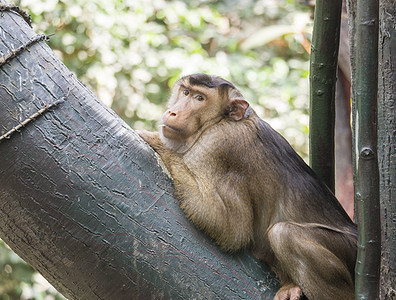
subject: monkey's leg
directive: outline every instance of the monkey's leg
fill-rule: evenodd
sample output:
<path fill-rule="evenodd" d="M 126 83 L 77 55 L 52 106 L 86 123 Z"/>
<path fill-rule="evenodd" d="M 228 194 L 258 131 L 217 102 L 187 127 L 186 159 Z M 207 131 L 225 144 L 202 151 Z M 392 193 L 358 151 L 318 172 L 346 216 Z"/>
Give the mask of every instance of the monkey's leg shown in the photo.
<path fill-rule="evenodd" d="M 333 231 L 319 227 L 306 226 L 290 222 L 281 222 L 273 225 L 268 232 L 268 236 L 270 244 L 276 258 L 275 271 L 280 279 L 282 284 L 285 288 L 281 288 L 277 295 L 281 300 L 292 299 L 287 296 L 294 291 L 285 292 L 287 285 L 291 288 L 300 287 L 309 300 L 324 299 L 354 299 L 354 292 L 353 277 L 348 269 L 346 259 L 349 255 L 334 255 L 335 250 L 338 254 L 350 252 L 352 248 L 348 243 L 343 233 Z"/>

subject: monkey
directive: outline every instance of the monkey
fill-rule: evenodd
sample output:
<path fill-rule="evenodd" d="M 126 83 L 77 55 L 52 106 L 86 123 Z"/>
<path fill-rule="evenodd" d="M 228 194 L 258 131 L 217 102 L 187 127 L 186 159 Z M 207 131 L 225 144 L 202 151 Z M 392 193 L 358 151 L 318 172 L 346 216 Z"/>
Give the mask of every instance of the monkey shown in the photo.
<path fill-rule="evenodd" d="M 138 131 L 139 135 L 159 154 L 173 179 L 176 198 L 185 214 L 197 228 L 208 234 L 223 251 L 234 253 L 244 248 L 250 248 L 254 256 L 270 266 L 280 281 L 281 287 L 275 296 L 275 300 L 297 299 L 305 297 L 311 300 L 320 299 L 354 299 L 354 270 L 357 248 L 357 225 L 351 220 L 330 190 L 294 150 L 286 140 L 267 123 L 259 117 L 239 90 L 230 82 L 220 77 L 199 73 L 180 78 L 172 89 L 166 110 L 162 118 L 159 132 Z"/>

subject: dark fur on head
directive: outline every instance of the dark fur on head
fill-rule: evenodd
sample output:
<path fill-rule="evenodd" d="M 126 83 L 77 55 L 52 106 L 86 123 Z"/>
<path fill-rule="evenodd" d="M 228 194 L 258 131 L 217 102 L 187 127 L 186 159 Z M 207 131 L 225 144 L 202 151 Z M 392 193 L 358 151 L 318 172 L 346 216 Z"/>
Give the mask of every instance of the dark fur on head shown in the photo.
<path fill-rule="evenodd" d="M 183 77 L 180 81 L 185 81 L 183 80 L 188 79 L 189 84 L 193 86 L 204 86 L 208 88 L 216 88 L 219 90 L 219 94 L 222 98 L 227 95 L 230 98 L 235 98 L 244 99 L 243 95 L 240 92 L 232 83 L 220 77 L 206 74 L 202 73 L 195 74 Z"/>
<path fill-rule="evenodd" d="M 236 88 L 233 84 L 226 80 L 220 77 L 215 76 L 211 76 L 203 73 L 198 73 L 192 75 L 188 78 L 191 85 L 203 85 L 209 88 L 213 88 L 220 87 L 236 89 Z"/>

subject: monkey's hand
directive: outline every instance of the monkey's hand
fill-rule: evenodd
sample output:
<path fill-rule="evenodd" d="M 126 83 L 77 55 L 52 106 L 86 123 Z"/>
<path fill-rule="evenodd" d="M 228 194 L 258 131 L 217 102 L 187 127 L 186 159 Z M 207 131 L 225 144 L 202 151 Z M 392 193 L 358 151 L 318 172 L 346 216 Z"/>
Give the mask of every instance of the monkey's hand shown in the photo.
<path fill-rule="evenodd" d="M 148 143 L 151 144 L 150 142 L 154 140 L 159 139 L 159 133 L 157 132 L 151 132 L 143 129 L 141 130 L 135 130 L 136 133 L 144 140 Z"/>
<path fill-rule="evenodd" d="M 155 150 L 159 154 L 165 165 L 168 171 L 172 174 L 172 167 L 180 168 L 180 166 L 184 166 L 184 163 L 182 162 L 182 158 L 171 150 L 165 147 L 160 138 L 158 132 L 151 132 L 144 130 L 136 130 L 135 132 Z"/>
<path fill-rule="evenodd" d="M 160 139 L 159 137 L 159 133 L 157 132 L 152 132 L 145 130 L 135 130 L 136 133 L 145 141 L 156 151 L 158 152 L 157 149 L 162 148 L 163 148 L 163 144 Z"/>
<path fill-rule="evenodd" d="M 171 151 L 165 147 L 165 146 L 161 140 L 158 132 L 152 132 L 145 130 L 136 130 L 135 132 L 145 141 L 161 156 L 163 160 L 168 161 L 167 156 L 171 155 Z"/>
<path fill-rule="evenodd" d="M 297 286 L 292 284 L 288 284 L 283 286 L 282 286 L 276 294 L 274 298 L 274 300 L 295 300 L 302 299 L 303 294 L 301 289 Z"/>

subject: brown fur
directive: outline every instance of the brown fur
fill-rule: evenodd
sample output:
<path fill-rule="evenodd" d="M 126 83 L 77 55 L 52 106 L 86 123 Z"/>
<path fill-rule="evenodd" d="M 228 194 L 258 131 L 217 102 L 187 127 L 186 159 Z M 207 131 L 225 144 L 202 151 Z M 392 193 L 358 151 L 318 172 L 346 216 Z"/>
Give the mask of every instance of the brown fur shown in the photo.
<path fill-rule="evenodd" d="M 283 284 L 275 299 L 291 299 L 300 295 L 302 291 L 310 299 L 354 299 L 354 268 L 356 257 L 356 225 L 351 221 L 334 196 L 295 152 L 287 141 L 256 115 L 239 91 L 229 82 L 221 78 L 203 74 L 195 74 L 180 79 L 174 88 L 169 103 L 169 108 L 164 114 L 160 133 L 138 132 L 162 157 L 174 180 L 176 194 L 187 217 L 199 228 L 207 233 L 225 251 L 234 252 L 245 247 L 251 247 L 255 256 L 270 265 Z"/>

